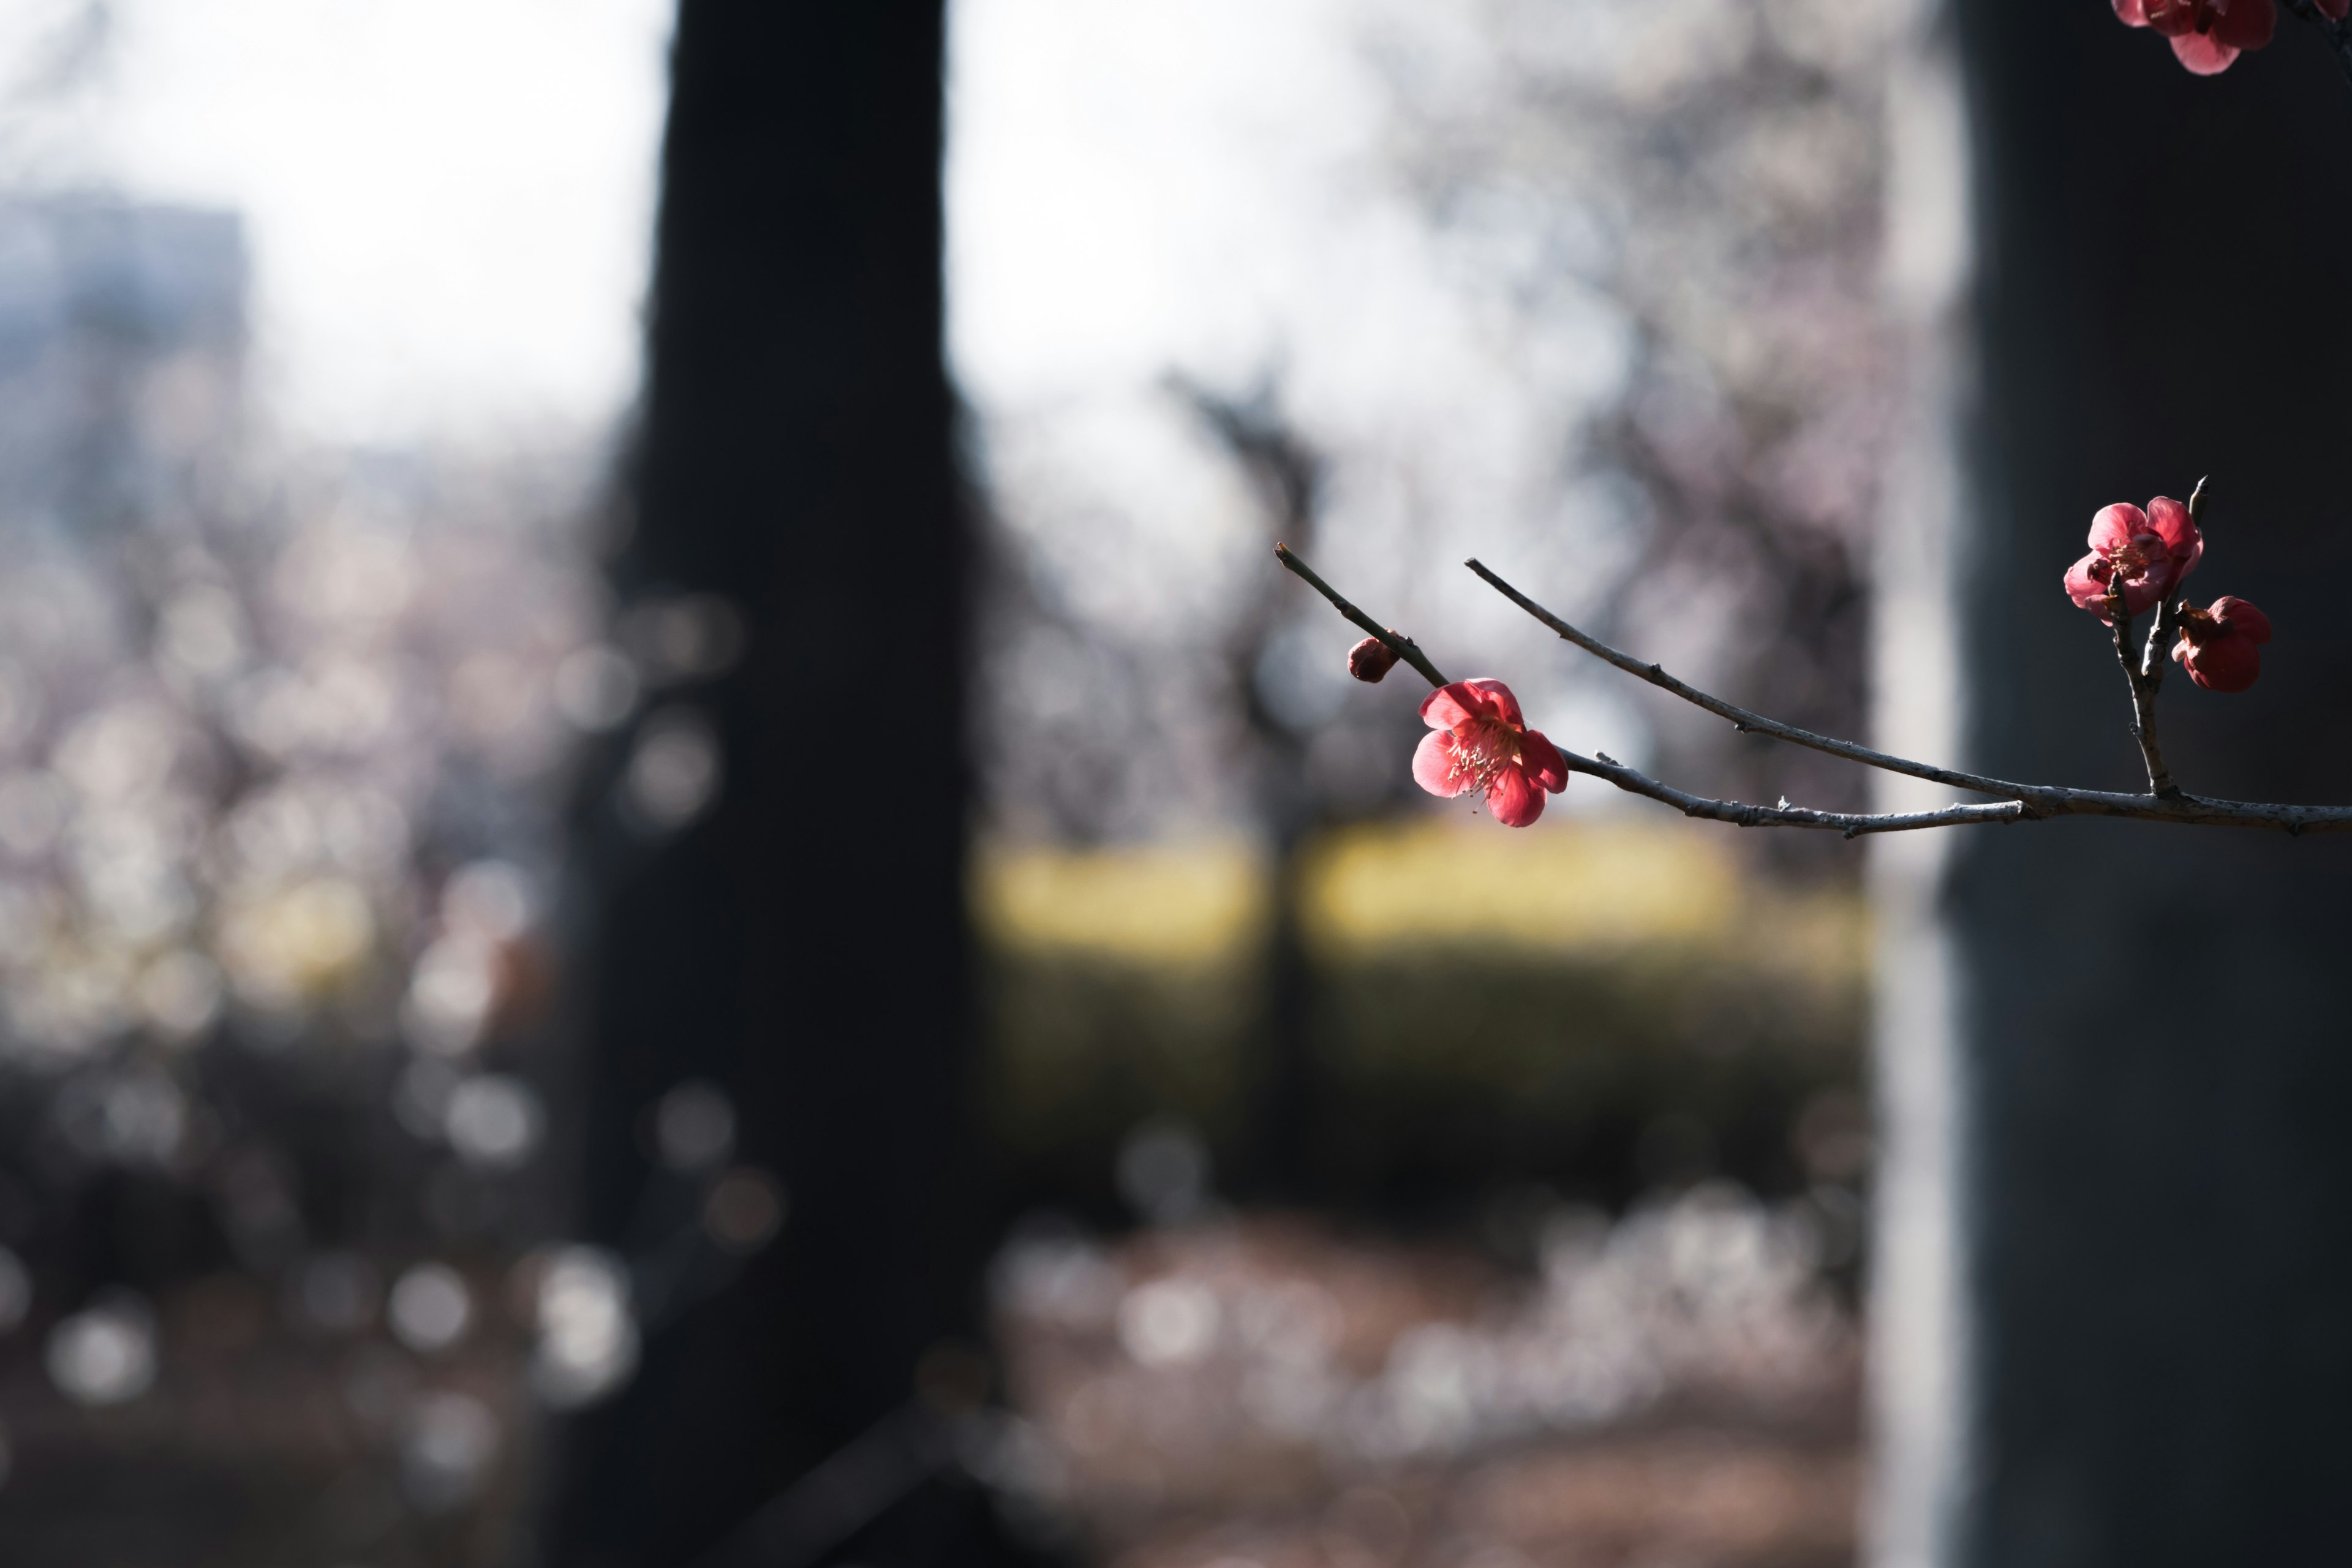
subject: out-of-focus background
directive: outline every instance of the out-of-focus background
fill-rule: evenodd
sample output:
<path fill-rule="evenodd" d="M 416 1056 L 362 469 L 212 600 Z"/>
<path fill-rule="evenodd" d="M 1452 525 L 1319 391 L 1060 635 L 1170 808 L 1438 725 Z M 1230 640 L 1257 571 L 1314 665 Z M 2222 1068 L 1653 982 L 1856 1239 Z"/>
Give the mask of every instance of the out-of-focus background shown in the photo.
<path fill-rule="evenodd" d="M 2073 735 L 2023 649 L 2097 666 L 2097 642 L 2018 584 L 2056 584 L 2080 515 L 2272 439 L 2259 420 L 2151 427 L 2112 413 L 2139 340 L 2063 302 L 2103 249 L 2069 193 L 2118 227 L 2173 199 L 2159 174 L 2118 195 L 2092 109 L 2207 114 L 2150 40 L 2085 1 L 1953 11 L 1870 0 L 889 0 L 851 16 L 699 0 L 23 0 L 0 16 L 0 1557 L 13 1565 L 1108 1563 L 1128 1568 L 1824 1568 L 2176 1560 L 2138 1551 L 2131 1423 L 2113 1415 L 2115 1381 L 2043 1375 L 2066 1359 L 2065 1313 L 2095 1342 L 2144 1286 L 2199 1272 L 2119 1195 L 2158 1128 L 2195 1143 L 2194 1067 L 2116 1109 L 2132 1064 L 2052 1067 L 2102 1016 L 2073 1025 L 2062 944 L 2086 928 L 2032 889 L 2091 885 L 2058 862 L 1695 825 L 1583 779 L 1514 833 L 1412 787 L 1412 673 L 1351 682 L 1354 632 L 1276 568 L 1283 540 L 1447 669 L 1507 679 L 1534 724 L 1700 793 L 1855 810 L 1869 781 L 1825 758 L 1736 733 L 1580 658 L 1461 570 L 1475 553 L 1552 608 L 1734 702 L 2039 775 L 2129 757 Z M 2241 1258 L 2244 1299 L 2175 1301 L 2174 1330 L 2216 1344 L 2286 1314 L 2323 1369 L 2332 1279 Z M 2248 59 L 2206 121 L 2210 138 L 2253 137 L 2263 85 L 2340 113 L 2314 40 Z M 2159 1542 L 2315 1539 L 2294 1500 L 2242 1529 L 2234 1458 Z M 2184 1018 L 2230 1016 L 2248 953 L 2174 984 Z M 2217 1141 L 2192 1215 L 2277 1119 L 2256 1105 Z M 2290 233 L 2250 200 L 2231 232 L 2310 259 L 2342 225 Z M 2168 1414 L 2230 1414 L 2233 1430 L 2305 1433 L 2209 1389 Z M 2221 512 L 2221 554 L 2252 567 L 2285 548 Z M 2054 458 L 2055 385 L 2104 408 Z M 2197 338 L 2207 375 L 2260 356 Z"/>
<path fill-rule="evenodd" d="M 1858 1521 L 1856 1309 L 1872 1148 L 1861 1083 L 1870 923 L 1847 847 L 1740 840 L 1575 786 L 1524 835 L 1422 796 L 1406 777 L 1420 682 L 1348 680 L 1349 626 L 1266 562 L 1278 538 L 1454 672 L 1502 674 L 1550 732 L 1728 794 L 1859 803 L 1863 783 L 1637 699 L 1621 676 L 1578 659 L 1458 567 L 1475 552 L 1572 617 L 1743 701 L 1842 731 L 1862 724 L 1867 539 L 1888 437 L 1893 343 L 1878 306 L 1891 8 L 1815 0 L 1768 5 L 1076 5 L 1063 0 L 968 0 L 950 12 L 949 334 L 985 505 L 983 805 L 973 886 L 992 1042 L 982 1111 L 1019 1222 L 996 1267 L 994 1303 L 1034 1485 L 1087 1552 L 1122 1563 L 1850 1563 Z"/>
<path fill-rule="evenodd" d="M 1887 18 L 1839 0 L 1643 9 L 961 0 L 946 26 L 945 334 L 972 482 L 972 790 L 917 806 L 968 823 L 980 1062 L 969 1102 L 998 1230 L 984 1318 L 1005 1367 L 994 1478 L 1041 1550 L 1151 1561 L 1671 1548 L 1722 1561 L 1841 1560 L 1854 1531 L 1855 1303 L 1870 1143 L 1859 1084 L 1868 925 L 1850 854 L 1775 853 L 1576 790 L 1523 837 L 1407 788 L 1416 693 L 1345 680 L 1346 628 L 1267 567 L 1281 536 L 1461 668 L 1493 668 L 1558 732 L 1727 790 L 1804 789 L 1802 760 L 1733 745 L 1566 659 L 1447 564 L 1472 550 L 1734 696 L 1836 730 L 1859 724 L 1863 564 L 1889 369 L 1874 300 Z M 743 607 L 611 575 L 632 523 L 629 487 L 671 17 L 660 0 L 384 7 L 53 3 L 11 14 L 0 256 L 5 319 L 5 846 L 6 1484 L 0 1526 L 10 1561 L 502 1562 L 526 1552 L 546 1458 L 534 1412 L 596 1401 L 631 1375 L 636 1337 L 727 1282 L 694 1255 L 753 1251 L 791 1209 L 761 1167 L 730 1167 L 731 1088 L 681 1063 L 641 1116 L 667 1182 L 742 1185 L 751 1219 L 585 1246 L 571 1186 L 593 1078 L 568 975 L 593 890 L 566 803 L 607 789 L 649 853 L 725 787 L 686 694 L 738 657 Z M 837 740 L 845 832 L 874 834 L 851 725 Z"/>

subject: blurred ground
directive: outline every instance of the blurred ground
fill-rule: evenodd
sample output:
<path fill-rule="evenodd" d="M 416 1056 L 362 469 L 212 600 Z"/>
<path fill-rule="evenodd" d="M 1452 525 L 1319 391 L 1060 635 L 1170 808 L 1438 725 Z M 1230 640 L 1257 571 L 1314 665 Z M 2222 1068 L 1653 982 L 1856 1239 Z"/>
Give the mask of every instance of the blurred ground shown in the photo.
<path fill-rule="evenodd" d="M 1855 1323 L 1815 1273 L 1820 1241 L 1800 1209 L 1769 1210 L 1727 1184 L 1646 1205 L 1613 1226 L 1588 1210 L 1554 1215 L 1534 1278 L 1500 1269 L 1471 1248 L 1355 1238 L 1297 1217 L 1223 1218 L 1104 1247 L 1066 1236 L 1018 1241 L 1000 1261 L 996 1299 L 1015 1404 L 1026 1422 L 1002 1448 L 1005 1479 L 1085 1553 L 1125 1568 L 1796 1568 L 1853 1562 L 1858 1477 Z"/>
<path fill-rule="evenodd" d="M 95 1332 L 13 1336 L 0 1345 L 0 1414 L 13 1447 L 13 1472 L 0 1494 L 0 1534 L 11 1563 L 106 1564 L 106 1568 L 288 1568 L 348 1560 L 397 1568 L 425 1564 L 486 1565 L 513 1561 L 527 1489 L 530 1405 L 521 1321 L 509 1321 L 498 1278 L 478 1273 L 467 1291 L 476 1321 L 459 1341 L 418 1352 L 372 1335 L 330 1331 L 241 1274 L 223 1272 L 163 1294 L 150 1314 L 128 1301 L 121 1323 L 100 1320 Z M 92 1388 L 144 1356 L 154 1381 L 141 1398 L 119 1404 L 86 1404 Z"/>
<path fill-rule="evenodd" d="M 1869 925 L 1851 886 L 1793 883 L 1747 860 L 1736 837 L 1625 816 L 1506 835 L 1428 821 L 1349 827 L 1307 845 L 1295 896 L 1311 968 L 1312 1089 L 1288 1135 L 1307 1146 L 1308 1211 L 1253 1202 L 1247 1130 L 1263 1113 L 1265 941 L 1276 884 L 1238 849 L 994 850 L 974 880 L 992 996 L 992 1142 L 1008 1186 L 1038 1206 L 998 1259 L 992 1295 L 1016 1420 L 988 1471 L 1051 1539 L 1120 1568 L 1759 1568 L 1851 1563 L 1858 1486 L 1856 1299 L 1871 1142 L 1858 1085 Z"/>

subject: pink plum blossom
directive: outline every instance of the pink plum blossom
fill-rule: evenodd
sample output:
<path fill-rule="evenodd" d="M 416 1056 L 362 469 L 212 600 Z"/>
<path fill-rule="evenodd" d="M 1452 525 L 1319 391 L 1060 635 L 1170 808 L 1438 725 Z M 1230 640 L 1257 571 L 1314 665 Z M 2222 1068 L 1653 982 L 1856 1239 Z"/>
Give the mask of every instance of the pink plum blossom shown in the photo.
<path fill-rule="evenodd" d="M 2089 553 L 2070 567 L 2063 581 L 2074 604 L 2107 620 L 2111 583 L 2121 580 L 2126 615 L 2137 615 L 2165 600 L 2197 564 L 2204 547 L 2200 532 L 2184 502 L 2160 496 L 2150 502 L 2147 510 L 2127 503 L 2110 504 L 2095 514 L 2088 535 Z"/>
<path fill-rule="evenodd" d="M 1412 760 L 1413 779 L 1431 794 L 1448 799 L 1475 789 L 1484 791 L 1491 814 L 1505 826 L 1519 827 L 1534 823 L 1543 811 L 1546 793 L 1559 793 L 1566 787 L 1567 767 L 1558 749 L 1539 731 L 1525 727 L 1519 705 L 1505 683 L 1488 678 L 1453 682 L 1431 693 L 1419 710 L 1432 732 L 1422 739 Z"/>
<path fill-rule="evenodd" d="M 2112 0 L 2116 15 L 2129 26 L 2149 27 L 2168 39 L 2179 62 L 2194 74 L 2211 75 L 2226 69 L 2242 51 L 2260 48 L 2271 41 L 2277 19 L 2273 0 Z M 2320 9 L 2341 20 L 2351 0 L 2319 0 Z"/>

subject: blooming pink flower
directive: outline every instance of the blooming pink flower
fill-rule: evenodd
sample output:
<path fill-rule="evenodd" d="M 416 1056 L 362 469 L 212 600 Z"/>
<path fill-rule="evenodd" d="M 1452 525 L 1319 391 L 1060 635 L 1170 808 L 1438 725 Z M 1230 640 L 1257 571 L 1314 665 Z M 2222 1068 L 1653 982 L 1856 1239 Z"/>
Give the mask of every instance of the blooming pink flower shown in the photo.
<path fill-rule="evenodd" d="M 2137 615 L 2163 601 L 2195 567 L 2203 551 L 2201 535 L 2186 505 L 2167 496 L 2153 499 L 2146 511 L 2126 502 L 2107 506 L 2095 514 L 2088 536 L 2089 552 L 2064 574 L 2064 589 L 2077 605 L 2107 620 L 2110 584 L 2120 577 L 2127 615 Z"/>
<path fill-rule="evenodd" d="M 2185 608 L 2181 614 L 2180 637 L 2171 654 L 2196 684 L 2208 689 L 2228 693 L 2241 692 L 2252 686 L 2260 673 L 2260 646 L 2271 641 L 2272 628 L 2267 617 L 2257 607 L 2234 596 L 2222 596 L 2206 609 Z"/>
<path fill-rule="evenodd" d="M 1498 679 L 1475 679 L 1438 688 L 1423 704 L 1419 712 L 1433 731 L 1422 739 L 1412 763 L 1414 780 L 1432 795 L 1452 798 L 1474 789 L 1484 790 L 1491 814 L 1504 825 L 1516 827 L 1531 825 L 1542 813 L 1545 794 L 1564 790 L 1568 769 L 1558 749 L 1540 732 L 1525 727 L 1519 705 L 1507 687 Z"/>
<path fill-rule="evenodd" d="M 1356 679 L 1369 683 L 1379 683 L 1398 661 L 1398 655 L 1381 638 L 1368 637 L 1353 646 L 1348 656 L 1349 673 Z"/>
<path fill-rule="evenodd" d="M 2272 40 L 2276 20 L 2274 0 L 2112 0 L 2116 16 L 2130 26 L 2150 27 L 2168 39 L 2180 64 L 2198 75 L 2213 75 L 2226 69 L 2242 51 L 2260 48 Z M 2322 9 L 2340 20 L 2352 0 L 2318 0 Z"/>

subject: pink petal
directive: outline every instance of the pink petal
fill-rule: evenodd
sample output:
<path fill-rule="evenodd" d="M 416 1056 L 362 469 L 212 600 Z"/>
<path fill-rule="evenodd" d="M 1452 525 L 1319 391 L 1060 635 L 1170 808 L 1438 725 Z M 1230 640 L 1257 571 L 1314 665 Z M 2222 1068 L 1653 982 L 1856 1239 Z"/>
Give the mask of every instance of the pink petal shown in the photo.
<path fill-rule="evenodd" d="M 1557 747 L 1539 731 L 1529 730 L 1523 733 L 1521 750 L 1523 763 L 1532 783 L 1551 793 L 1559 793 L 1564 789 L 1568 777 L 1568 768 Z"/>
<path fill-rule="evenodd" d="M 2095 516 L 2088 533 L 2087 545 L 2095 552 L 2111 553 L 2123 548 L 2137 535 L 2149 531 L 2149 522 L 2146 513 L 2137 506 L 2127 503 L 2115 503 L 2101 509 Z"/>
<path fill-rule="evenodd" d="M 2102 557 L 2095 552 L 2083 557 L 2065 572 L 2063 582 L 2068 595 L 2078 607 L 2105 616 L 2104 611 L 2106 596 L 2106 584 L 2093 574 L 2093 568 L 2105 564 Z"/>
<path fill-rule="evenodd" d="M 1503 681 L 1488 678 L 1476 678 L 1462 683 L 1478 695 L 1475 700 L 1480 702 L 1486 714 L 1502 721 L 1515 727 L 1523 724 L 1522 713 L 1514 695 Z"/>
<path fill-rule="evenodd" d="M 1454 682 L 1433 691 L 1421 705 L 1419 714 L 1433 730 L 1448 731 L 1464 725 L 1483 714 L 1483 705 L 1472 683 Z"/>
<path fill-rule="evenodd" d="M 2174 574 L 2168 571 L 2143 567 L 2140 572 L 2126 578 L 2124 598 L 2127 615 L 2137 616 L 2159 604 L 2168 595 Z"/>
<path fill-rule="evenodd" d="M 2201 557 L 2203 543 L 2201 533 L 2185 504 L 2168 497 L 2158 497 L 2148 505 L 2149 527 L 2162 540 L 2165 549 L 2177 566 L 2170 582 L 2176 585 L 2194 570 Z"/>
<path fill-rule="evenodd" d="M 1450 732 L 1444 731 L 1433 731 L 1423 737 L 1413 755 L 1412 772 L 1414 781 L 1428 793 L 1444 798 L 1458 796 L 1471 786 L 1469 777 L 1456 767 Z"/>
<path fill-rule="evenodd" d="M 2214 34 L 2191 32 L 2181 33 L 2171 38 L 2171 46 L 2180 64 L 2192 73 L 2203 76 L 2216 75 L 2228 68 L 2241 52 L 2238 48 L 2221 42 Z"/>
<path fill-rule="evenodd" d="M 1495 774 L 1486 790 L 1486 799 L 1490 812 L 1497 821 L 1507 826 L 1523 827 L 1531 824 L 1542 814 L 1546 797 L 1543 792 L 1533 785 L 1520 767 L 1507 766 Z"/>
<path fill-rule="evenodd" d="M 2117 17 L 2127 25 L 2136 27 L 2144 27 L 2150 25 L 2145 10 L 2145 0 L 2113 0 L 2114 11 Z"/>
<path fill-rule="evenodd" d="M 2146 531 L 2153 531 L 2162 538 L 2168 549 L 2179 548 L 2197 535 L 2197 530 L 2185 503 L 2168 496 L 2158 496 L 2151 500 L 2146 513 Z"/>

